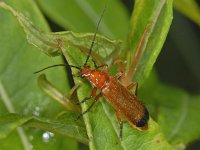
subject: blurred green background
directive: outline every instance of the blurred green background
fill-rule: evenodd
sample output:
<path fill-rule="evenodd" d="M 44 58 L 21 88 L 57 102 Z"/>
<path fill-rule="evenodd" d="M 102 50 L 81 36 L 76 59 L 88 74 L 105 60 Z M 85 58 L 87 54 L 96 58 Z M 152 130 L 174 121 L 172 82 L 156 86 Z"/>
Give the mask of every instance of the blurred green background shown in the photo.
<path fill-rule="evenodd" d="M 193 94 L 199 94 L 200 92 L 200 35 L 200 31 L 199 26 L 183 15 L 178 11 L 174 8 L 174 16 L 172 24 L 167 39 L 161 52 L 157 60 L 155 65 L 155 69 L 158 74 L 158 76 L 163 83 L 184 89 L 186 91 Z M 67 30 L 57 24 L 52 20 L 46 16 L 45 16 L 49 23 L 52 31 L 63 31 Z M 128 14 L 130 18 L 130 16 L 133 9 L 134 1 L 130 0 L 120 0 L 124 4 L 124 8 L 128 10 Z M 199 141 L 196 141 L 188 146 L 188 149 L 199 149 L 200 145 Z M 93 26 L 93 29 L 89 27 L 83 32 L 94 32 L 96 26 Z M 84 145 L 80 144 L 80 149 L 88 149 L 88 147 Z M 74 18 L 76 21 L 81 22 L 81 19 Z M 47 136 L 51 136 L 51 134 L 47 132 Z M 59 138 L 63 138 L 60 135 Z M 103 6 L 98 6 L 101 8 Z M 65 13 L 65 10 L 62 11 Z M 68 29 L 71 30 L 73 29 Z M 75 31 L 77 30 L 72 30 Z"/>
<path fill-rule="evenodd" d="M 172 23 L 169 34 L 168 33 L 167 39 L 161 52 L 156 62 L 155 67 L 159 78 L 163 83 L 175 86 L 183 89 L 187 91 L 192 94 L 200 94 L 200 30 L 199 26 L 174 8 L 174 15 Z M 121 0 L 124 4 L 128 11 L 130 16 L 132 11 L 133 11 L 134 1 L 128 0 Z M 50 18 L 46 17 L 51 27 L 52 31 L 66 31 L 50 19 Z M 196 141 L 192 143 L 186 148 L 192 150 L 200 148 L 200 141 Z M 197 3 L 200 4 L 200 2 Z"/>
<path fill-rule="evenodd" d="M 199 26 L 184 15 L 175 9 L 174 10 L 174 15 L 172 23 L 169 34 L 168 33 L 167 39 L 161 52 L 156 62 L 155 66 L 158 76 L 163 83 L 167 84 L 184 89 L 190 93 L 194 94 L 200 93 L 200 30 Z M 128 0 L 121 0 L 124 4 L 124 5 L 128 10 L 130 17 L 132 10 L 133 12 L 134 1 Z M 63 31 L 65 30 L 50 19 L 50 18 L 46 17 L 51 27 L 52 31 Z M 192 150 L 200 148 L 200 141 L 196 141 L 190 144 L 187 149 L 191 149 Z M 200 4 L 200 2 L 197 3 Z"/>

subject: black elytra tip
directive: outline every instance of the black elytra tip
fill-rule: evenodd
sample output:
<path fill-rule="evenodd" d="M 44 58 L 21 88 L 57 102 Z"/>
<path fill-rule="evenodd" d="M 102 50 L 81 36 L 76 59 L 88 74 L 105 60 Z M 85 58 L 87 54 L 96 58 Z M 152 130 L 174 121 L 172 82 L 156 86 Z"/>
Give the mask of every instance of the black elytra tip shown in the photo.
<path fill-rule="evenodd" d="M 138 122 L 137 121 L 136 127 L 143 127 L 148 123 L 149 117 L 149 113 L 147 109 L 145 108 L 144 112 L 145 110 L 144 115 Z"/>

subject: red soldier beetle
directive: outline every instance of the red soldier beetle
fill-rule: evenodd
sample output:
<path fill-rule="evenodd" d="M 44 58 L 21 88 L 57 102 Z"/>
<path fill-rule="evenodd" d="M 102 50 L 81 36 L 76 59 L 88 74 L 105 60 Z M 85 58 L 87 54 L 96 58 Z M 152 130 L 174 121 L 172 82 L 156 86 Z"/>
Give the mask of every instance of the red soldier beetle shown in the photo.
<path fill-rule="evenodd" d="M 119 122 L 120 127 L 120 131 L 119 136 L 121 140 L 122 137 L 122 133 L 123 123 L 120 117 L 120 114 L 124 117 L 127 122 L 133 127 L 138 129 L 139 130 L 144 130 L 148 129 L 148 125 L 149 115 L 148 111 L 142 102 L 138 100 L 137 93 L 137 89 L 138 85 L 137 82 L 132 83 L 128 86 L 126 87 L 121 84 L 119 80 L 123 73 L 119 72 L 114 76 L 110 76 L 107 71 L 108 67 L 105 63 L 105 65 L 97 66 L 95 61 L 92 59 L 95 69 L 93 69 L 89 66 L 87 64 L 90 57 L 95 40 L 99 25 L 105 11 L 105 7 L 104 10 L 98 22 L 88 54 L 85 62 L 83 66 L 84 67 L 80 67 L 66 64 L 61 64 L 50 66 L 36 72 L 35 73 L 41 72 L 42 71 L 46 69 L 58 66 L 69 66 L 71 67 L 79 70 L 77 77 L 79 77 L 87 79 L 93 86 L 92 92 L 91 92 L 90 96 L 85 98 L 77 104 L 81 104 L 92 98 L 94 98 L 94 100 L 87 110 L 83 111 L 79 116 L 78 118 L 88 112 L 99 99 L 102 95 L 110 105 L 115 109 L 117 121 Z M 134 94 L 130 92 L 130 90 L 135 87 L 135 92 Z M 100 90 L 100 93 L 96 95 L 97 90 Z M 104 68 L 102 69 L 100 71 L 100 68 Z"/>

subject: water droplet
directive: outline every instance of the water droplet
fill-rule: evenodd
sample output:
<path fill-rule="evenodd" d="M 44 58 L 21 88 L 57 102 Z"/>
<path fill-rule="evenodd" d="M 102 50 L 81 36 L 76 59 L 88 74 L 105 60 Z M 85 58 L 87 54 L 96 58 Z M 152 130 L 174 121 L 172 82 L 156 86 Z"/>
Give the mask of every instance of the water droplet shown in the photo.
<path fill-rule="evenodd" d="M 36 106 L 33 112 L 33 115 L 38 116 L 40 116 L 40 107 Z"/>
<path fill-rule="evenodd" d="M 42 136 L 43 141 L 47 143 L 47 142 L 51 141 L 50 140 L 54 135 L 54 133 L 47 131 L 43 133 Z"/>

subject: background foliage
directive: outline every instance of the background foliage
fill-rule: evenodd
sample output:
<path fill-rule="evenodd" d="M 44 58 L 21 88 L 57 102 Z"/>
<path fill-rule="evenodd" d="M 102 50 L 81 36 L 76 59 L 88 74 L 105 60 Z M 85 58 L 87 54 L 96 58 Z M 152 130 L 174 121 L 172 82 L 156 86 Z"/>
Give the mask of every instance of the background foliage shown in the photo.
<path fill-rule="evenodd" d="M 62 0 L 57 1 L 49 0 L 28 1 L 24 0 L 18 1 L 5 0 L 6 3 L 29 18 L 40 30 L 38 31 L 32 26 L 26 18 L 21 23 L 25 30 L 20 25 L 18 21 L 24 17 L 15 17 L 1 5 L 0 14 L 0 43 L 1 47 L 0 66 L 0 91 L 1 95 L 0 108 L 0 149 L 41 149 L 79 149 L 78 141 L 85 144 L 88 143 L 88 137 L 94 136 L 89 145 L 91 149 L 156 149 L 170 148 L 183 149 L 188 144 L 195 140 L 199 139 L 200 131 L 198 127 L 200 120 L 198 116 L 200 97 L 198 93 L 199 89 L 200 73 L 198 65 L 199 47 L 198 38 L 195 29 L 196 27 L 184 19 L 176 11 L 174 21 L 176 24 L 172 24 L 172 29 L 169 35 L 165 49 L 158 60 L 157 66 L 159 74 L 154 71 L 149 77 L 148 75 L 160 51 L 169 27 L 171 19 L 170 12 L 172 6 L 171 1 L 167 1 L 144 3 L 144 1 L 135 1 L 135 7 L 133 16 L 131 18 L 131 24 L 128 32 L 130 14 L 126 7 L 119 1 L 110 0 L 107 7 L 106 13 L 100 26 L 99 30 L 102 34 L 114 39 L 120 39 L 124 41 L 122 47 L 129 45 L 124 49 L 131 49 L 132 55 L 137 51 L 136 45 L 142 41 L 146 46 L 139 48 L 145 51 L 139 56 L 140 60 L 136 64 L 139 68 L 134 78 L 140 83 L 139 97 L 144 101 L 148 108 L 152 117 L 158 124 L 156 124 L 151 118 L 150 123 L 150 130 L 146 133 L 141 133 L 125 124 L 124 133 L 124 141 L 120 142 L 117 135 L 119 128 L 114 116 L 112 108 L 104 101 L 96 105 L 94 109 L 82 119 L 75 123 L 74 119 L 80 113 L 74 113 L 66 111 L 62 106 L 54 101 L 41 91 L 37 84 L 37 77 L 31 73 L 41 68 L 61 62 L 61 58 L 57 57 L 52 58 L 45 55 L 35 47 L 28 43 L 26 36 L 29 32 L 28 41 L 47 51 L 50 49 L 56 50 L 55 45 L 51 45 L 55 37 L 65 37 L 67 42 L 72 42 L 83 41 L 83 45 L 79 45 L 86 48 L 90 45 L 90 40 L 93 34 L 80 34 L 75 35 L 75 39 L 70 39 L 69 33 L 65 34 L 59 33 L 51 35 L 45 33 L 51 31 L 49 24 L 52 26 L 51 20 L 62 28 L 58 29 L 69 30 L 76 32 L 94 32 L 96 23 L 106 2 L 87 0 L 89 1 L 70 0 L 66 1 Z M 50 81 L 58 88 L 60 93 L 69 93 L 70 87 L 65 69 L 61 68 L 44 72 Z M 199 25 L 199 7 L 195 1 L 188 1 L 176 0 L 174 3 L 175 8 Z M 83 64 L 85 56 L 83 53 L 78 60 L 76 54 L 81 52 L 78 49 L 69 44 L 70 48 L 66 48 L 65 54 L 71 64 Z M 110 49 L 110 45 L 114 47 L 119 46 L 116 42 L 100 36 L 98 38 L 98 46 L 94 50 L 108 49 L 115 52 L 116 48 Z M 166 58 L 163 53 L 167 53 L 173 51 L 170 49 L 180 49 L 181 61 L 174 56 L 167 59 L 172 61 L 171 67 L 164 67 Z M 90 87 L 85 83 L 77 93 L 80 99 L 88 95 Z M 160 81 L 159 76 L 164 82 L 178 79 L 175 86 L 171 86 L 164 84 Z M 184 88 L 197 93 L 191 94 L 176 86 L 182 84 Z M 111 55 L 106 60 L 109 64 L 115 55 Z M 145 26 L 151 18 L 155 22 L 146 27 Z M 134 62 L 132 57 L 127 59 L 130 66 Z M 189 39 L 185 40 L 182 36 L 185 31 Z M 180 30 L 177 24 L 181 24 L 184 29 Z M 146 67 L 144 74 L 139 70 Z M 89 104 L 84 104 L 83 109 L 87 108 Z M 54 24 L 52 30 L 58 30 Z M 129 0 L 128 3 L 129 7 L 133 5 Z M 179 67 L 173 70 L 174 65 Z M 15 128 L 23 125 L 23 128 Z M 13 15 L 18 15 L 15 11 Z M 176 32 L 178 28 L 181 32 Z M 82 35 L 86 37 L 84 41 Z M 172 44 L 168 44 L 169 39 Z M 170 47 L 174 44 L 176 47 Z M 144 39 L 140 40 L 143 35 Z M 188 71 L 186 74 L 185 67 Z M 193 9 L 185 9 L 189 7 Z M 39 38 L 42 34 L 43 38 Z M 161 76 L 165 74 L 168 76 Z"/>

